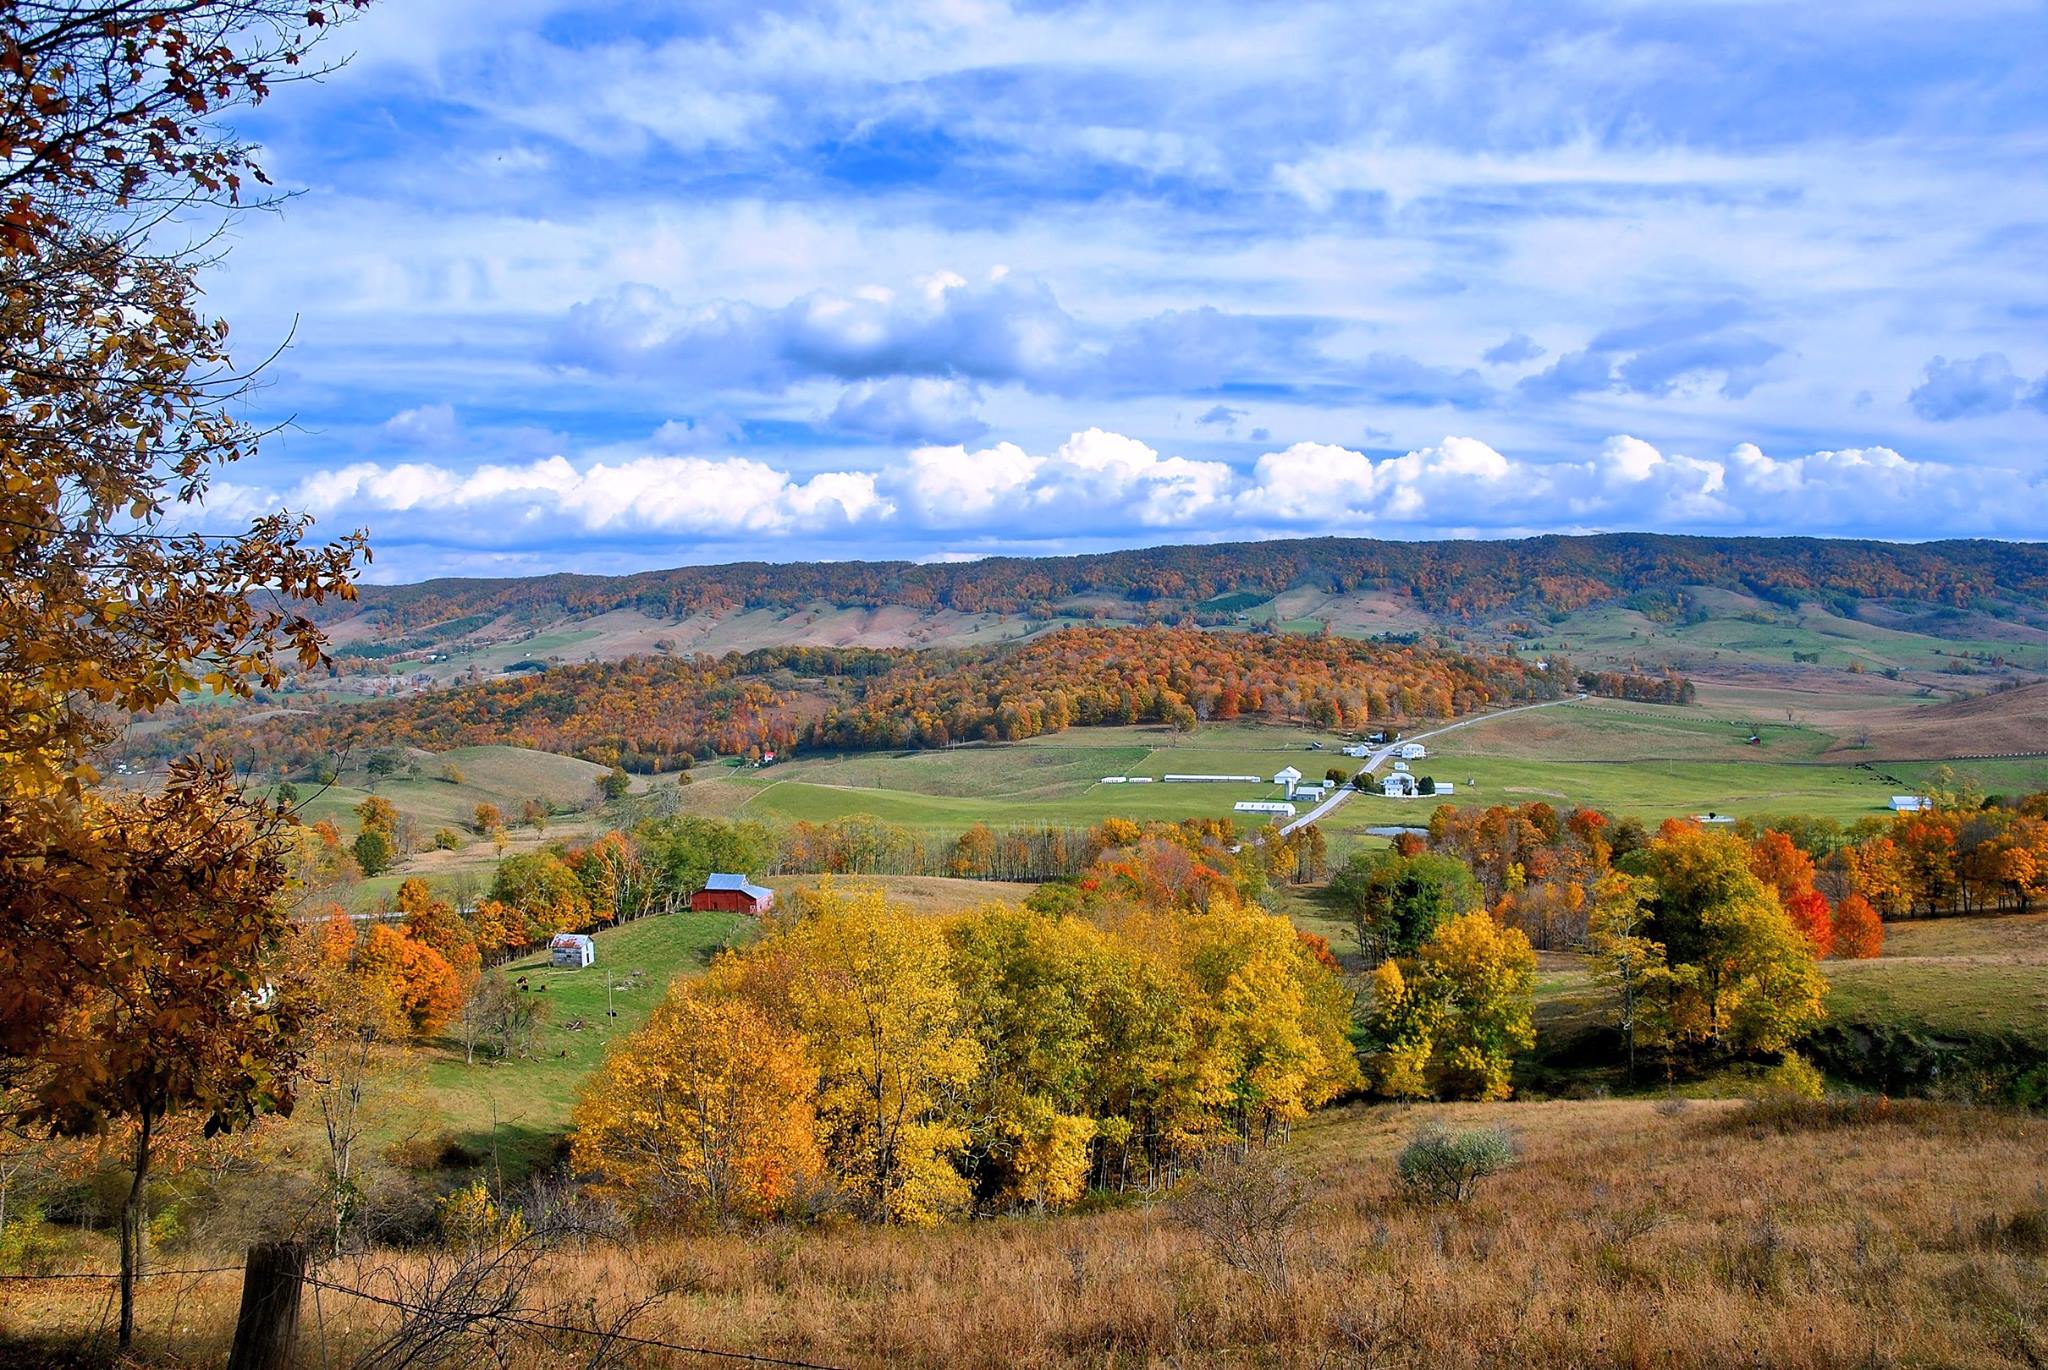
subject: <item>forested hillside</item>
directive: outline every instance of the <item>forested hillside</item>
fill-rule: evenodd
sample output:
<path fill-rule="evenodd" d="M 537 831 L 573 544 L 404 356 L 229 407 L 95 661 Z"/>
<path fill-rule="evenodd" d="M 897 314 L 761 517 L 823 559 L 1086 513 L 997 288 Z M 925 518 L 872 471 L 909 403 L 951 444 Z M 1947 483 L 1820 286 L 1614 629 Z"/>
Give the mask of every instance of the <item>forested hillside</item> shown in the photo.
<path fill-rule="evenodd" d="M 205 708 L 183 711 L 167 726 L 131 743 L 131 751 L 174 757 L 199 745 L 266 768 L 293 768 L 338 755 L 400 744 L 440 748 L 489 742 L 567 753 L 640 771 L 676 770 L 690 757 L 782 751 L 801 743 L 839 748 L 938 747 L 961 741 L 1015 740 L 1078 725 L 1155 722 L 1191 727 L 1203 719 L 1264 718 L 1333 727 L 1464 714 L 1492 702 L 1555 698 L 1573 684 L 1562 659 L 1542 667 L 1505 655 L 1466 655 L 1418 645 L 1173 628 L 1074 628 L 1012 646 L 966 650 L 775 648 L 715 659 L 647 656 L 532 673 L 453 690 L 361 705 L 250 715 Z"/>
<path fill-rule="evenodd" d="M 438 580 L 403 586 L 365 587 L 359 603 L 329 606 L 328 619 L 364 618 L 388 638 L 433 629 L 438 636 L 458 635 L 502 618 L 534 624 L 631 609 L 659 619 L 754 608 L 899 606 L 973 613 L 1181 618 L 1225 623 L 1242 607 L 1294 588 L 1395 594 L 1438 616 L 1469 618 L 1520 608 L 1566 611 L 1685 586 L 1717 586 L 1780 601 L 1820 599 L 1844 606 L 1861 599 L 1895 599 L 1958 608 L 1989 603 L 2048 605 L 2048 547 L 1980 540 L 1906 544 L 1807 538 L 1710 538 L 1630 533 L 1580 537 L 1550 536 L 1514 541 L 1413 542 L 1325 539 L 1167 547 L 1053 558 L 991 558 L 964 564 L 863 563 L 733 564 L 604 577 L 565 574 L 515 579 Z"/>

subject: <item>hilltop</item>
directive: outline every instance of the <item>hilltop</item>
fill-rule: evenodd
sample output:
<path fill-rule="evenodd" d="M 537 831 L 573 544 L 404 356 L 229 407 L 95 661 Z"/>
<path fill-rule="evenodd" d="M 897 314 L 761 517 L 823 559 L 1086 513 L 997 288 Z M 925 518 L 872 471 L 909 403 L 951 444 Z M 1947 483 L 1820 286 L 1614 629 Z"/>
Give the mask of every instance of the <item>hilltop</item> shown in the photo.
<path fill-rule="evenodd" d="M 968 563 L 844 562 L 690 567 L 612 577 L 566 574 L 506 579 L 439 579 L 409 585 L 364 587 L 360 600 L 321 611 L 337 645 L 398 652 L 478 645 L 571 626 L 623 651 L 647 649 L 666 633 L 676 651 L 739 650 L 782 642 L 881 646 L 953 643 L 990 634 L 992 617 L 1134 621 L 1187 618 L 1211 627 L 1268 616 L 1294 591 L 1342 600 L 1341 626 L 1399 631 L 1444 622 L 1478 623 L 1520 613 L 1549 616 L 1632 600 L 1646 611 L 1676 616 L 1687 588 L 1714 587 L 1785 605 L 1817 600 L 1850 617 L 1865 603 L 1890 607 L 1874 617 L 1959 620 L 1974 609 L 2048 624 L 2048 547 L 1980 540 L 1909 544 L 1805 538 L 1717 538 L 1629 533 L 1490 541 L 1397 542 L 1335 538 L 1167 547 L 1045 558 L 992 557 Z"/>

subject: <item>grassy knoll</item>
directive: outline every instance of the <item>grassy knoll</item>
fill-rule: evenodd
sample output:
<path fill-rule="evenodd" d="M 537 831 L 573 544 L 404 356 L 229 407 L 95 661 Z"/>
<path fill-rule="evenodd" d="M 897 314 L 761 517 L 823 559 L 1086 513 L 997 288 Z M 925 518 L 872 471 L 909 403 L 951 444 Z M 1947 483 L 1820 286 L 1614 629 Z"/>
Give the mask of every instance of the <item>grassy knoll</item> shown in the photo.
<path fill-rule="evenodd" d="M 598 963 L 577 970 L 555 969 L 543 951 L 505 967 L 512 978 L 523 977 L 549 1004 L 549 1017 L 530 1058 L 502 1063 L 466 1063 L 459 1043 L 447 1039 L 431 1047 L 426 1082 L 428 1103 L 440 1126 L 476 1154 L 495 1155 L 500 1166 L 515 1175 L 549 1154 L 568 1130 L 570 1114 L 582 1082 L 601 1061 L 609 1045 L 641 1024 L 677 977 L 699 973 L 720 948 L 751 938 L 758 925 L 741 915 L 685 913 L 644 919 L 597 933 Z M 1031 886 L 929 877 L 885 877 L 876 880 L 894 899 L 920 912 L 951 914 L 991 901 L 1023 899 Z M 814 880 L 778 880 L 785 894 Z"/>
<path fill-rule="evenodd" d="M 413 816 L 427 835 L 444 826 L 466 830 L 479 803 L 492 802 L 514 818 L 524 801 L 537 798 L 566 811 L 578 811 L 590 802 L 605 768 L 574 758 L 516 746 L 466 746 L 436 753 L 407 748 L 400 770 L 379 776 L 359 764 L 346 768 L 333 785 L 323 787 L 302 781 L 300 814 L 307 823 L 329 818 L 349 834 L 355 830 L 354 806 L 371 793 L 387 799 L 403 814 Z"/>
<path fill-rule="evenodd" d="M 549 1004 L 549 1017 L 530 1058 L 498 1064 L 466 1064 L 458 1043 L 446 1040 L 433 1049 L 427 1073 L 428 1100 L 442 1127 L 478 1154 L 493 1154 L 504 1168 L 517 1173 L 548 1154 L 564 1134 L 580 1083 L 599 1062 L 610 1043 L 640 1025 L 677 976 L 699 971 L 718 948 L 752 935 L 754 923 L 739 915 L 686 913 L 642 920 L 597 934 L 598 960 L 594 966 L 573 970 L 555 970 L 544 952 L 506 966 L 507 975 L 524 978 Z"/>

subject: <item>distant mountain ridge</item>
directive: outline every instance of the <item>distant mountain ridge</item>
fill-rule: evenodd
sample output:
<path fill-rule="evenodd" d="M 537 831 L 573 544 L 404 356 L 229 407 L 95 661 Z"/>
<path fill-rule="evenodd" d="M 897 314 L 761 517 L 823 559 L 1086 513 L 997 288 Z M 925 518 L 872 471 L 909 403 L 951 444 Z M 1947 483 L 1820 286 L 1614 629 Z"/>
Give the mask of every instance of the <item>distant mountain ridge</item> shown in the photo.
<path fill-rule="evenodd" d="M 1467 621 L 1519 611 L 1560 612 L 1693 586 L 1731 588 L 1778 602 L 1899 600 L 1950 608 L 2048 608 L 2048 545 L 1980 540 L 1904 543 L 1814 538 L 1734 538 L 1624 533 L 1503 540 L 1407 542 L 1335 538 L 1172 546 L 1057 557 L 994 557 L 967 563 L 860 562 L 727 564 L 607 576 L 561 573 L 507 579 L 438 579 L 408 585 L 365 586 L 357 603 L 325 606 L 319 617 L 381 638 L 423 633 L 448 640 L 491 623 L 541 624 L 630 610 L 654 619 L 821 605 L 845 609 L 907 608 L 913 611 L 1224 624 L 1249 606 L 1296 589 L 1391 595 L 1434 617 Z"/>

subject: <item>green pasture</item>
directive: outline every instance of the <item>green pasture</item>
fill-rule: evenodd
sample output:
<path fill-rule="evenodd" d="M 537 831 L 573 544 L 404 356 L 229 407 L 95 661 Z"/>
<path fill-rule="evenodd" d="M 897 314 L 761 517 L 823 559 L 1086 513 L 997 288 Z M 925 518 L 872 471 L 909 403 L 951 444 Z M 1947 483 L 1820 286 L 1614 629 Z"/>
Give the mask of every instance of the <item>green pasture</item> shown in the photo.
<path fill-rule="evenodd" d="M 432 1044 L 427 1072 L 427 1110 L 435 1125 L 475 1154 L 490 1156 L 514 1175 L 545 1159 L 568 1130 L 570 1115 L 583 1080 L 598 1066 L 609 1046 L 641 1024 L 678 976 L 699 972 L 719 948 L 751 938 L 756 924 L 741 915 L 716 913 L 685 913 L 644 919 L 596 934 L 597 962 L 577 970 L 554 969 L 545 951 L 507 966 L 503 972 L 515 980 L 522 975 L 548 1006 L 548 1017 L 530 1058 L 499 1063 L 480 1058 L 466 1065 L 460 1043 L 451 1039 Z"/>
<path fill-rule="evenodd" d="M 1376 825 L 1424 822 L 1437 801 L 1480 806 L 1545 801 L 1557 807 L 1592 807 L 1649 820 L 1712 813 L 1736 816 L 1771 813 L 1800 813 L 1834 817 L 1844 821 L 1884 813 L 1893 788 L 1874 774 L 1849 766 L 1758 761 L 1555 761 L 1474 755 L 1449 748 L 1413 765 L 1416 772 L 1454 783 L 1457 791 L 1449 800 L 1397 800 L 1366 793 L 1354 799 L 1324 822 L 1329 830 L 1352 830 Z"/>
<path fill-rule="evenodd" d="M 1282 792 L 1270 783 L 1164 784 L 1167 773 L 1271 775 L 1289 764 L 1314 779 L 1333 766 L 1354 772 L 1361 762 L 1341 756 L 1337 735 L 1255 724 L 1224 724 L 1181 735 L 1162 727 L 1086 728 L 1019 743 L 958 748 L 948 751 L 806 757 L 767 769 L 732 773 L 712 792 L 691 795 L 692 808 L 721 803 L 743 816 L 761 819 L 825 821 L 863 813 L 906 826 L 958 830 L 974 823 L 1090 826 L 1111 815 L 1146 821 L 1234 815 L 1232 805 L 1242 799 L 1278 799 Z M 1102 784 L 1104 776 L 1150 777 L 1150 784 Z M 1307 749 L 1311 738 L 1325 742 L 1322 752 Z"/>
<path fill-rule="evenodd" d="M 355 830 L 354 807 L 371 794 L 388 799 L 401 813 L 411 815 L 428 835 L 444 825 L 467 831 L 478 803 L 493 802 L 515 820 L 520 804 L 539 797 L 559 809 L 573 811 L 589 805 L 605 768 L 575 758 L 513 746 L 493 745 L 454 748 L 437 754 L 408 748 L 401 769 L 382 776 L 373 775 L 359 762 L 344 769 L 334 785 L 323 787 L 309 781 L 295 782 L 301 798 L 299 814 L 308 823 L 329 819 L 349 834 Z M 443 778 L 451 764 L 462 777 L 458 782 Z"/>

